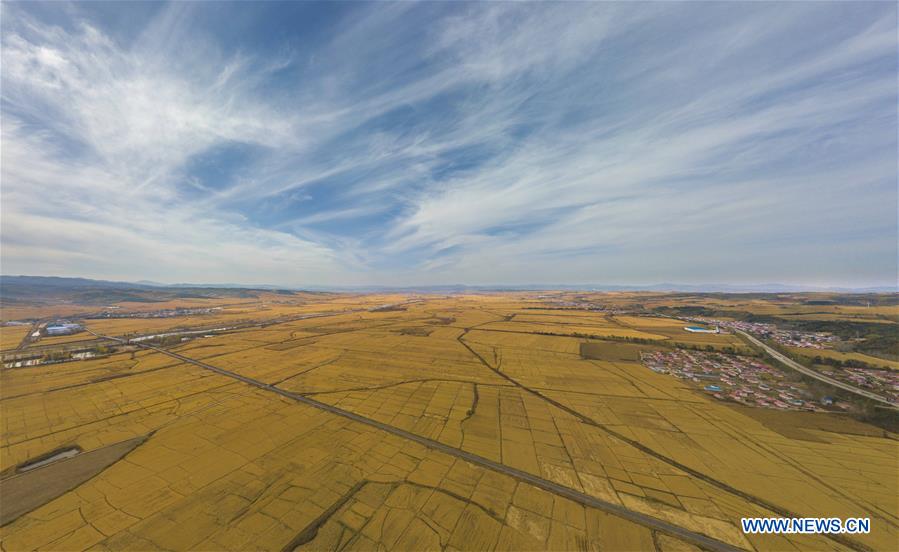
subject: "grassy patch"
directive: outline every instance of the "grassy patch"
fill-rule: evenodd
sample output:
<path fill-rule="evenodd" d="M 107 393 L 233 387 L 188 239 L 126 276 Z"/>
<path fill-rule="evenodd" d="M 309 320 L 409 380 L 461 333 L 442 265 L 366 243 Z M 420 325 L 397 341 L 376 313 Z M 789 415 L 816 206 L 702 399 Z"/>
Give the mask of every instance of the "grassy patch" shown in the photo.
<path fill-rule="evenodd" d="M 595 360 L 618 361 L 625 361 L 638 362 L 640 359 L 640 352 L 650 350 L 649 346 L 617 342 L 595 341 L 585 342 L 580 344 L 580 354 L 582 358 Z"/>

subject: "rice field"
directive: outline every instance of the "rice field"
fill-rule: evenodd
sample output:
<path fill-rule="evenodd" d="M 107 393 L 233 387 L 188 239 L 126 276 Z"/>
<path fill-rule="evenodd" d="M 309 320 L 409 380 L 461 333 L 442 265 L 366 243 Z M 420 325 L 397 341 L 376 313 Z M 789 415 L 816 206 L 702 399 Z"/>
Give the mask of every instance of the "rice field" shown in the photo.
<path fill-rule="evenodd" d="M 831 349 L 805 349 L 794 347 L 785 348 L 792 354 L 802 356 L 808 359 L 813 359 L 817 357 L 827 358 L 842 361 L 853 360 L 857 360 L 874 367 L 882 368 L 886 369 L 899 370 L 899 361 L 884 359 L 861 353 L 855 352 L 844 352 Z"/>
<path fill-rule="evenodd" d="M 22 340 L 32 329 L 32 325 L 22 325 L 8 326 L 4 325 L 0 327 L 0 349 L 5 350 L 10 349 L 14 349 L 19 345 Z"/>
<path fill-rule="evenodd" d="M 745 414 L 639 365 L 639 349 L 671 341 L 678 326 L 663 318 L 552 309 L 531 293 L 412 298 L 400 296 L 339 296 L 313 305 L 263 306 L 234 315 L 267 322 L 218 336 L 191 339 L 171 350 L 260 384 L 255 386 L 151 350 L 115 354 L 102 359 L 0 371 L 0 488 L 22 476 L 21 467 L 53 451 L 77 446 L 80 455 L 140 443 L 87 480 L 74 480 L 0 528 L 3 549 L 332 550 L 698 550 L 693 542 L 637 521 L 642 515 L 743 550 L 891 549 L 897 540 L 897 442 L 894 436 L 861 423 L 839 424 L 819 418 L 794 435 L 770 418 Z M 829 537 L 818 535 L 744 535 L 739 528 L 741 516 L 871 516 L 871 535 Z M 394 434 L 259 387 L 265 384 L 399 430 Z M 634 514 L 629 518 L 548 489 L 563 488 Z M 694 342 L 726 347 L 733 336 L 707 334 Z M 106 331 L 141 332 L 138 319 L 117 325 L 109 320 Z M 287 320 L 287 313 L 329 311 L 329 316 Z M 514 475 L 520 471 L 547 483 L 541 488 Z M 404 431 L 438 444 L 440 448 L 402 437 Z M 645 336 L 646 343 L 624 343 L 620 338 Z M 401 304 L 401 310 L 371 310 L 384 304 Z M 469 462 L 466 453 L 486 461 Z"/>

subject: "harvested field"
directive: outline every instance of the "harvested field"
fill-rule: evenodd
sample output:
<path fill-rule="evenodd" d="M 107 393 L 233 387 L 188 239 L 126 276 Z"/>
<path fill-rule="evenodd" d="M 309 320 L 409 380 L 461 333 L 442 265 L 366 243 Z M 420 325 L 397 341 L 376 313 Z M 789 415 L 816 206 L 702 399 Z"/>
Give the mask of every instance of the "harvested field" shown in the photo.
<path fill-rule="evenodd" d="M 37 465 L 34 461 L 29 465 L 21 466 L 16 473 L 2 479 L 3 499 L 0 503 L 0 526 L 6 525 L 26 513 L 73 489 L 97 474 L 124 456 L 145 441 L 145 437 L 138 437 L 85 453 L 77 454 L 31 469 L 30 468 Z M 50 454 L 44 462 L 52 461 L 54 457 L 63 456 L 65 452 L 78 450 L 70 448 L 55 454 Z"/>
<path fill-rule="evenodd" d="M 767 409 L 753 408 L 735 404 L 729 406 L 737 411 L 758 421 L 781 434 L 799 429 L 807 435 L 807 430 L 814 430 L 818 436 L 826 441 L 827 437 L 826 433 L 864 436 L 871 437 L 883 437 L 885 432 L 878 427 L 859 422 L 845 415 L 839 414 L 801 412 L 795 411 L 774 411 Z"/>
<path fill-rule="evenodd" d="M 586 359 L 616 361 L 640 362 L 640 352 L 650 350 L 651 346 L 629 344 L 625 343 L 609 342 L 592 341 L 586 342 L 580 344 L 580 353 L 582 357 Z"/>

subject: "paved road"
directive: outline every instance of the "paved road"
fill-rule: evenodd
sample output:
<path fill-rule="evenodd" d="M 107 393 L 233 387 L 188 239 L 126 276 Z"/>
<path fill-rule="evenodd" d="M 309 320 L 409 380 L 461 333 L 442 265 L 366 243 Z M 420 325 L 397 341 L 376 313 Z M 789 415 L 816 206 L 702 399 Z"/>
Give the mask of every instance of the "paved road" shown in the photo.
<path fill-rule="evenodd" d="M 796 362 L 749 334 L 738 329 L 737 332 L 762 349 L 771 356 L 783 364 L 810 377 L 860 396 L 882 403 L 891 407 L 896 408 L 896 404 L 885 397 L 853 386 L 826 376 L 804 366 Z"/>
<path fill-rule="evenodd" d="M 36 339 L 33 335 L 34 332 L 39 330 L 42 325 L 42 321 L 38 321 L 34 322 L 28 332 L 22 339 L 18 345 L 14 350 L 16 351 L 20 351 L 26 348 L 30 343 Z"/>
<path fill-rule="evenodd" d="M 308 397 L 287 391 L 265 383 L 162 348 L 142 343 L 134 343 L 140 347 L 152 350 L 216 373 L 319 409 L 375 428 L 489 469 L 512 477 L 552 493 L 591 507 L 596 508 L 652 529 L 692 543 L 706 550 L 735 552 L 741 549 L 726 543 L 672 524 L 657 518 L 631 510 L 617 504 L 607 502 L 573 489 L 454 447 L 435 441 Z M 100 335 L 124 344 L 129 342 L 124 339 Z"/>

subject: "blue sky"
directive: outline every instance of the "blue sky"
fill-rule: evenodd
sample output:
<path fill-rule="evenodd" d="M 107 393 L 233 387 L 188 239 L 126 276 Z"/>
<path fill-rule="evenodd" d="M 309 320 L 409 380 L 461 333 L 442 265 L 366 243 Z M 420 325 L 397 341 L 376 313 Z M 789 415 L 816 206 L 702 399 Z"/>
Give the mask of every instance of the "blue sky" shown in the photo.
<path fill-rule="evenodd" d="M 779 283 L 814 285 L 896 285 L 897 262 L 897 7 L 893 2 L 675 3 L 53 3 L 2 3 L 2 272 L 172 282 L 231 282 L 294 285 L 601 283 Z"/>

